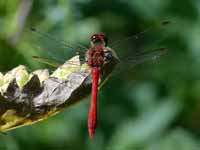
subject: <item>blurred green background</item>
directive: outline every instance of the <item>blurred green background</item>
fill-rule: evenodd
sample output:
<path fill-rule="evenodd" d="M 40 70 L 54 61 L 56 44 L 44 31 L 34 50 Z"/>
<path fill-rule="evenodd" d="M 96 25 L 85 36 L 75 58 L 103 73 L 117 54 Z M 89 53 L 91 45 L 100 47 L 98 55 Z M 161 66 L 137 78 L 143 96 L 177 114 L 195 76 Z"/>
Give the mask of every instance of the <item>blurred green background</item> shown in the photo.
<path fill-rule="evenodd" d="M 157 61 L 140 65 L 132 69 L 126 65 L 122 65 L 123 71 L 116 70 L 100 91 L 98 107 L 98 125 L 95 136 L 93 140 L 89 140 L 87 130 L 87 116 L 89 105 L 89 98 L 55 116 L 31 126 L 24 127 L 8 132 L 6 135 L 0 134 L 0 149 L 5 150 L 65 149 L 70 150 L 164 150 L 200 150 L 200 56 L 200 0 L 82 0 L 48 0 L 44 1 L 40 0 L 0 0 L 0 71 L 5 72 L 21 64 L 26 65 L 30 71 L 39 68 L 48 67 L 33 61 L 32 55 L 52 56 L 58 58 L 70 58 L 74 53 L 67 50 L 63 51 L 63 47 L 59 44 L 59 39 L 63 39 L 67 41 L 83 43 L 85 45 L 89 45 L 89 38 L 91 34 L 100 31 L 106 33 L 110 41 L 118 40 L 135 34 L 142 31 L 148 27 L 164 20 L 168 20 L 172 23 L 164 29 L 152 30 L 150 35 L 141 39 L 138 47 L 157 47 L 164 46 L 168 48 L 168 53 Z M 36 50 L 34 37 L 27 29 L 33 26 L 39 28 L 42 32 L 51 34 L 53 38 L 58 37 L 58 42 L 54 44 L 50 38 L 46 43 L 51 50 L 47 51 L 42 51 Z M 118 47 L 117 52 L 119 56 L 134 56 L 134 40 L 125 45 L 133 48 L 132 50 Z"/>

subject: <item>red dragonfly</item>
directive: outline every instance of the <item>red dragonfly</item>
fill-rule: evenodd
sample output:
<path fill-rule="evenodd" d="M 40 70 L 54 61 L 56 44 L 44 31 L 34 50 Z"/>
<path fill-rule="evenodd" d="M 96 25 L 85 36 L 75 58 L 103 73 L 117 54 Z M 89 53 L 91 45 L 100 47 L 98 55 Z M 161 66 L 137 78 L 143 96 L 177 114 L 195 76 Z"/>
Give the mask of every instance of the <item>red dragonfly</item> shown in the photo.
<path fill-rule="evenodd" d="M 88 130 L 90 138 L 92 139 L 95 132 L 96 127 L 97 111 L 97 102 L 98 84 L 101 67 L 103 66 L 105 59 L 109 59 L 109 55 L 107 55 L 105 54 L 110 52 L 109 51 L 106 47 L 107 47 L 107 37 L 102 33 L 97 33 L 93 35 L 92 35 L 90 39 L 91 41 L 91 46 L 88 50 L 86 54 L 87 54 L 88 60 L 87 62 L 90 67 L 91 67 L 92 71 L 92 87 L 91 100 L 90 107 L 88 115 Z"/>
<path fill-rule="evenodd" d="M 112 51 L 113 50 L 108 47 L 108 40 L 105 34 L 101 33 L 96 33 L 91 36 L 90 39 L 91 44 L 90 48 L 87 48 L 82 45 L 78 45 L 79 49 L 83 49 L 85 51 L 81 57 L 88 65 L 91 68 L 92 84 L 91 98 L 90 107 L 88 115 L 88 127 L 89 137 L 92 139 L 94 135 L 96 127 L 97 117 L 97 103 L 98 87 L 98 83 L 101 70 L 102 66 L 104 65 L 105 61 L 109 60 L 112 56 Z M 142 52 L 138 54 L 130 60 L 128 60 L 135 64 L 134 65 L 145 61 L 148 60 L 154 59 L 162 55 L 166 52 L 166 48 L 160 48 L 150 51 L 146 52 Z M 56 67 L 59 66 L 59 63 L 53 61 L 46 58 L 43 58 L 38 56 L 34 56 L 35 59 L 41 62 L 48 64 L 50 64 Z M 152 28 L 148 28 L 148 29 L 132 37 L 128 37 L 127 39 L 121 40 L 119 40 L 123 42 L 129 40 L 137 39 L 145 33 L 146 33 Z M 30 29 L 34 32 L 35 32 L 52 40 L 52 38 L 50 35 L 46 34 L 43 33 L 34 28 Z M 74 46 L 69 44 L 65 44 L 65 47 L 73 49 L 77 49 L 78 48 Z M 160 24 L 161 26 L 165 25 L 169 23 L 168 21 L 165 21 Z M 115 42 L 113 45 L 115 46 L 119 42 Z"/>

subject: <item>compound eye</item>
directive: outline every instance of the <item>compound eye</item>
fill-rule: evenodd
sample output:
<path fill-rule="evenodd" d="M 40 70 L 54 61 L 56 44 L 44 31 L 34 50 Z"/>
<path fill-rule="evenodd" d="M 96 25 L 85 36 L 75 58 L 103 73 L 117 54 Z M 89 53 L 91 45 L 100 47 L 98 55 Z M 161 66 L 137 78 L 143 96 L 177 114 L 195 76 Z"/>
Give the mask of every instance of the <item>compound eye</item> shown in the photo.
<path fill-rule="evenodd" d="M 113 57 L 113 56 L 111 51 L 108 51 L 104 52 L 104 60 L 106 61 L 110 61 Z"/>

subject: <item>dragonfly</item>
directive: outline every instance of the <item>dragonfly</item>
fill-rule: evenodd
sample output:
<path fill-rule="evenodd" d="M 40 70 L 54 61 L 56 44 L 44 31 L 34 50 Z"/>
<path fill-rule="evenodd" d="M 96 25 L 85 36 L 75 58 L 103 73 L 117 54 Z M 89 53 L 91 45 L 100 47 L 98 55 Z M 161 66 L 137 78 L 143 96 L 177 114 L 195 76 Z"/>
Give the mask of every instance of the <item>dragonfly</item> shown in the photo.
<path fill-rule="evenodd" d="M 108 40 L 107 36 L 103 33 L 94 33 L 90 38 L 90 47 L 88 48 L 80 44 L 74 45 L 67 44 L 62 41 L 62 44 L 64 44 L 66 48 L 75 50 L 76 52 L 77 46 L 79 50 L 80 60 L 82 62 L 86 62 L 89 67 L 91 71 L 92 82 L 91 93 L 91 97 L 89 110 L 88 115 L 88 132 L 91 140 L 94 136 L 97 125 L 97 105 L 98 89 L 98 85 L 101 72 L 103 67 L 109 60 L 113 58 L 113 57 L 118 58 L 119 62 L 117 63 L 123 63 L 123 61 L 124 60 L 119 59 L 116 53 L 113 49 L 109 47 Z M 153 60 L 158 58 L 162 55 L 165 54 L 167 49 L 162 47 L 163 48 L 154 49 L 150 51 L 143 51 L 135 54 L 135 56 L 131 58 L 127 59 L 124 62 L 130 62 L 134 65 L 139 64 L 145 61 L 149 60 Z M 115 42 L 111 44 L 110 43 L 111 47 L 114 47 L 122 42 L 130 41 L 135 40 L 143 36 L 150 31 L 151 28 L 147 28 L 147 29 L 140 33 L 122 40 Z M 62 63 L 57 61 L 53 59 L 45 58 L 38 56 L 33 56 L 34 59 L 38 61 L 55 67 L 59 67 Z M 31 31 L 40 35 L 43 36 L 47 37 L 49 39 L 57 41 L 58 40 L 53 39 L 51 35 L 47 34 L 45 34 L 35 28 L 31 28 Z M 165 26 L 171 22 L 168 21 L 164 21 L 158 24 L 161 26 Z"/>

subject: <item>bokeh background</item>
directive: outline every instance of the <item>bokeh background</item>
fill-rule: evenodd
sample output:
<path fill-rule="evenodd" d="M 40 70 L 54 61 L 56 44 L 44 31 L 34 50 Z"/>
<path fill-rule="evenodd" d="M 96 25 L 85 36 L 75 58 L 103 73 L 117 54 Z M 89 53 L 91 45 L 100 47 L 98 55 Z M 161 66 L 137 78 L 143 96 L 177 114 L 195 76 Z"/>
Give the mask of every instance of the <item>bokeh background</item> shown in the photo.
<path fill-rule="evenodd" d="M 200 0 L 57 0 L 0 0 L 0 68 L 1 72 L 5 72 L 21 64 L 25 64 L 30 71 L 40 68 L 47 67 L 33 60 L 31 56 L 35 55 L 65 59 L 69 58 L 75 53 L 70 50 L 63 49 L 61 39 L 74 43 L 78 42 L 89 46 L 89 38 L 91 34 L 99 31 L 106 33 L 111 41 L 120 40 L 140 32 L 144 30 L 150 26 L 155 25 L 150 32 L 137 40 L 129 41 L 125 44 L 123 44 L 124 48 L 117 47 L 117 52 L 119 56 L 134 56 L 135 49 L 140 50 L 144 48 L 165 46 L 168 50 L 167 54 L 156 61 L 148 62 L 133 68 L 126 64 L 115 71 L 100 91 L 98 106 L 98 125 L 94 139 L 89 140 L 87 130 L 87 116 L 89 105 L 89 98 L 67 109 L 63 112 L 46 120 L 30 126 L 20 128 L 0 135 L 0 149 L 4 150 L 45 149 L 88 150 L 175 150 L 200 150 L 200 55 Z M 38 28 L 44 33 L 49 33 L 55 40 L 38 40 L 28 29 L 33 26 Z M 164 20 L 168 20 L 172 23 L 164 28 L 156 26 Z M 38 50 L 35 45 L 43 43 L 49 50 Z"/>

